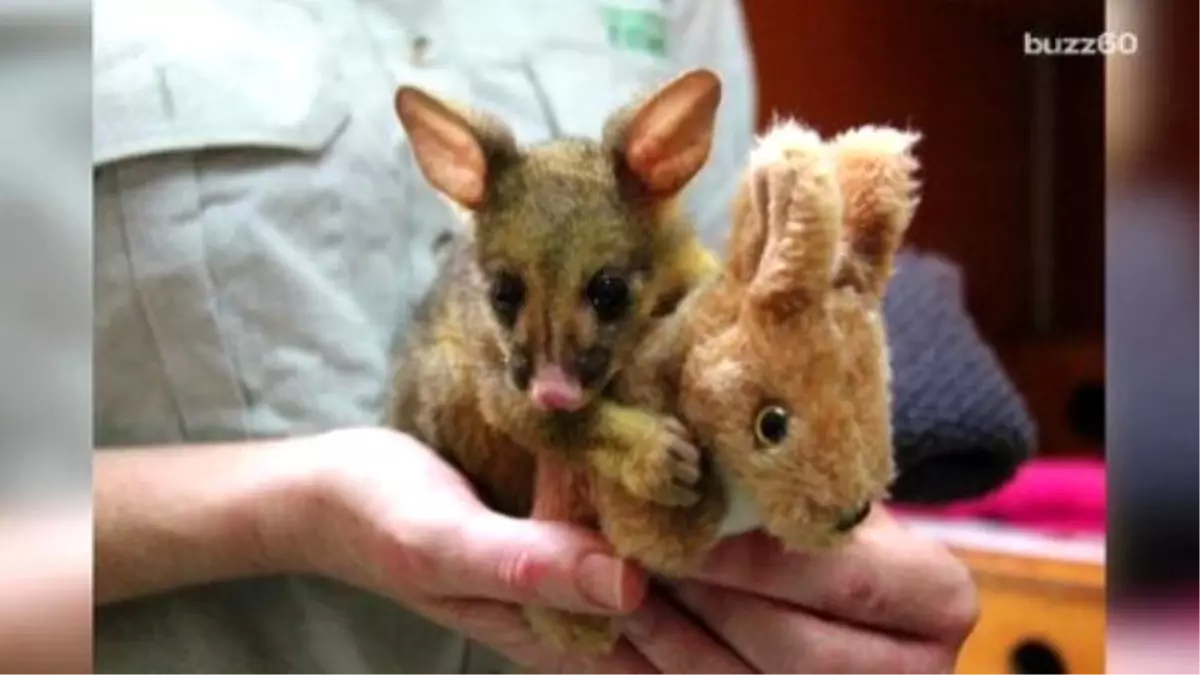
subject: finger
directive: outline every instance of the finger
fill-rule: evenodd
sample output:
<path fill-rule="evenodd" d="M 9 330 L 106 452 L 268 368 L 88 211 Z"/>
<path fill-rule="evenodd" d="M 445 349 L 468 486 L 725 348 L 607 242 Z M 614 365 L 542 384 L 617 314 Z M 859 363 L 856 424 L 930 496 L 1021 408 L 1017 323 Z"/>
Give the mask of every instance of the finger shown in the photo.
<path fill-rule="evenodd" d="M 454 599 L 433 603 L 422 610 L 432 619 L 476 641 L 487 645 L 508 659 L 536 672 L 555 673 L 656 673 L 660 672 L 626 641 L 618 642 L 612 653 L 603 657 L 591 658 L 576 654 L 560 654 L 545 648 L 527 625 L 519 608 L 499 602 L 484 600 L 464 600 Z"/>
<path fill-rule="evenodd" d="M 637 650 L 663 673 L 724 673 L 733 674 L 754 672 L 738 655 L 714 638 L 704 627 L 674 607 L 663 597 L 656 594 L 648 597 L 641 607 L 624 622 L 625 635 Z"/>
<path fill-rule="evenodd" d="M 723 542 L 713 552 L 696 577 L 707 582 L 803 606 L 818 613 L 848 621 L 920 635 L 955 640 L 964 636 L 974 624 L 977 608 L 973 582 L 966 566 L 943 548 L 906 530 L 876 507 L 847 545 L 829 553 L 801 554 L 784 552 L 776 540 L 757 532 Z"/>
<path fill-rule="evenodd" d="M 483 510 L 460 520 L 452 537 L 434 543 L 437 559 L 430 567 L 438 570 L 438 594 L 459 597 L 483 598 L 524 605 L 544 605 L 566 610 L 593 613 L 624 613 L 633 610 L 642 600 L 645 590 L 645 575 L 635 566 L 615 557 L 610 546 L 596 533 L 569 524 L 510 518 Z"/>
<path fill-rule="evenodd" d="M 683 582 L 674 588 L 679 602 L 726 642 L 759 672 L 778 673 L 803 673 L 814 672 L 837 673 L 923 673 L 948 672 L 954 666 L 953 651 L 941 644 L 877 632 L 825 619 L 793 606 L 786 606 L 763 597 L 697 582 Z"/>

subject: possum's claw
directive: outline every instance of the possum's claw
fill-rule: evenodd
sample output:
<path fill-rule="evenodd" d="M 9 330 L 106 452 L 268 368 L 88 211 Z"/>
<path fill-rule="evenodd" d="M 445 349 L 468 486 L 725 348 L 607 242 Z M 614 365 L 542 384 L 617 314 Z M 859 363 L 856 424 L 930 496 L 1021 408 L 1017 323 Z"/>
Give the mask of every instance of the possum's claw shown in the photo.
<path fill-rule="evenodd" d="M 701 478 L 701 453 L 689 439 L 689 433 L 682 423 L 673 418 L 668 418 L 664 424 L 666 431 L 675 437 L 675 442 L 669 446 L 671 471 L 678 484 L 685 487 L 695 486 Z"/>
<path fill-rule="evenodd" d="M 701 497 L 697 487 L 701 477 L 701 454 L 691 440 L 687 428 L 677 420 L 666 417 L 657 429 L 640 444 L 629 458 L 626 484 L 638 497 L 667 506 L 692 506 Z"/>

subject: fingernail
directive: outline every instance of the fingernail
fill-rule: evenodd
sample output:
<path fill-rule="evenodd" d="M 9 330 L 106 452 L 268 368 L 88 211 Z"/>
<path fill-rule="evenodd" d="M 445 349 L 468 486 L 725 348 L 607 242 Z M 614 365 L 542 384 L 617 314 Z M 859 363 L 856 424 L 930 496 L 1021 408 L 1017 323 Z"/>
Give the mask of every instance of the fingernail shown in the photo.
<path fill-rule="evenodd" d="M 621 610 L 623 605 L 625 566 L 621 561 L 605 554 L 593 553 L 585 557 L 580 564 L 578 582 L 582 593 L 591 601 L 608 609 Z"/>

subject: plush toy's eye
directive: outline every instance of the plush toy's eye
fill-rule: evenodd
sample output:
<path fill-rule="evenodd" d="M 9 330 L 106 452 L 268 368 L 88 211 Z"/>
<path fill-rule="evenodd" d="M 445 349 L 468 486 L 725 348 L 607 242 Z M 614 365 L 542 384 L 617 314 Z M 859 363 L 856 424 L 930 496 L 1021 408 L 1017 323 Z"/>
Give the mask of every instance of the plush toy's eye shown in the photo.
<path fill-rule="evenodd" d="M 777 405 L 772 405 L 760 410 L 755 423 L 755 432 L 757 440 L 764 445 L 776 445 L 782 442 L 788 434 L 789 416 L 785 409 Z"/>

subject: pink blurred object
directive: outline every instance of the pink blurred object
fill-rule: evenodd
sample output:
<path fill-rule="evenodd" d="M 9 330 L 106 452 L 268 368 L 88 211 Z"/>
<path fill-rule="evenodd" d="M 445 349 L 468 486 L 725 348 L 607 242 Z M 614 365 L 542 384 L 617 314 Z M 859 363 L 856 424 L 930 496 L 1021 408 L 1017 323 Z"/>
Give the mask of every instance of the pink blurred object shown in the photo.
<path fill-rule="evenodd" d="M 916 507 L 892 505 L 897 514 L 996 521 L 1009 525 L 1066 534 L 1103 534 L 1106 528 L 1106 485 L 1105 464 L 1102 459 L 1080 458 L 1034 458 L 1025 463 L 1009 481 L 982 498 L 935 507 Z"/>

